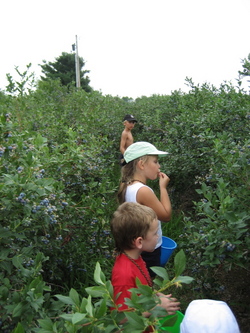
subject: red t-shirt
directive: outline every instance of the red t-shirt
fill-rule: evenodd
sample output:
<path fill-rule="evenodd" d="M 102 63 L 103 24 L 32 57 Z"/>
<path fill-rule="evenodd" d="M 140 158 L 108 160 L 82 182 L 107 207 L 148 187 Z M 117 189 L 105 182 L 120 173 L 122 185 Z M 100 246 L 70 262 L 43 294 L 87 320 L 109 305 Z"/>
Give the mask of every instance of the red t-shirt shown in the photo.
<path fill-rule="evenodd" d="M 134 260 L 148 278 L 148 281 L 138 268 L 128 257 L 123 254 L 119 254 L 116 259 L 112 272 L 111 282 L 113 286 L 114 292 L 114 297 L 121 292 L 120 296 L 115 301 L 116 305 L 120 304 L 123 306 L 119 307 L 120 312 L 121 311 L 128 309 L 128 305 L 124 304 L 126 298 L 130 298 L 131 292 L 127 291 L 132 288 L 137 288 L 136 283 L 136 278 L 138 278 L 143 285 L 148 285 L 148 283 L 151 279 L 145 263 L 143 259 L 140 256 L 139 259 Z"/>

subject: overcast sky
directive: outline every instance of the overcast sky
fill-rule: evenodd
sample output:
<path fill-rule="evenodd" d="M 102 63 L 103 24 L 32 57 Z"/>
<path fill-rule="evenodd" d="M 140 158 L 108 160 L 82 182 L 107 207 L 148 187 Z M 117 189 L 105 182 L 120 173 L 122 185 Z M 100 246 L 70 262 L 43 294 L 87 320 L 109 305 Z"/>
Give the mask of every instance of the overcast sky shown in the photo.
<path fill-rule="evenodd" d="M 42 60 L 53 61 L 63 52 L 71 52 L 77 34 L 78 38 L 79 54 L 86 62 L 84 69 L 89 70 L 90 86 L 106 95 L 136 97 L 158 94 L 171 94 L 172 91 L 181 89 L 186 92 L 185 77 L 191 77 L 195 84 L 210 83 L 218 87 L 225 81 L 230 81 L 236 85 L 237 72 L 242 69 L 241 59 L 246 58 L 250 52 L 250 0 L 74 0 L 68 1 L 60 0 L 3 0 L 1 4 L 1 18 L 0 22 L 1 44 L 0 89 L 4 90 L 7 84 L 6 72 L 15 77 L 15 66 L 18 66 L 20 71 L 24 71 L 27 64 L 32 63 L 32 68 L 38 79 L 41 73 L 38 64 L 42 64 Z"/>

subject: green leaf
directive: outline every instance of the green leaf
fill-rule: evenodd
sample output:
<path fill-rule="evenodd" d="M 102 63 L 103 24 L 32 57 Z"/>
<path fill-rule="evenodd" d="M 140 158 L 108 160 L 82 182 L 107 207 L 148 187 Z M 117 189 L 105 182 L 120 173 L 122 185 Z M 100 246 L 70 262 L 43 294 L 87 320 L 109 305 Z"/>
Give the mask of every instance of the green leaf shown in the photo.
<path fill-rule="evenodd" d="M 43 333 L 49 332 L 47 333 L 53 332 L 53 323 L 50 318 L 45 318 L 47 319 L 39 319 L 38 322 L 42 329 L 43 329 Z"/>
<path fill-rule="evenodd" d="M 2 301 L 6 301 L 9 295 L 9 288 L 8 288 L 5 286 L 0 286 L 0 293 L 1 299 Z M 18 300 L 19 302 L 19 299 Z"/>
<path fill-rule="evenodd" d="M 34 140 L 34 144 L 39 148 L 40 148 L 46 144 L 47 142 L 47 138 L 42 137 L 41 133 L 40 135 L 39 133 L 36 138 Z"/>
<path fill-rule="evenodd" d="M 60 317 L 67 321 L 72 322 L 72 320 L 73 314 L 63 314 L 61 315 L 60 316 Z"/>
<path fill-rule="evenodd" d="M 138 288 L 133 288 L 129 289 L 132 290 L 130 291 L 135 290 L 136 293 L 139 294 L 143 294 L 145 296 L 151 296 L 153 295 L 153 291 L 151 287 L 147 285 L 144 285 L 140 284 L 136 287 Z"/>
<path fill-rule="evenodd" d="M 210 203 L 208 203 L 204 205 L 204 212 L 205 212 L 207 216 L 212 217 L 214 216 L 214 210 L 210 207 Z"/>
<path fill-rule="evenodd" d="M 82 312 L 86 312 L 86 308 L 88 301 L 86 298 L 82 298 L 82 301 L 80 307 L 80 311 Z"/>
<path fill-rule="evenodd" d="M 92 317 L 93 315 L 93 306 L 91 301 L 92 301 L 91 295 L 90 297 L 89 295 L 88 300 L 86 307 L 86 310 L 88 314 L 88 315 Z"/>
<path fill-rule="evenodd" d="M 94 279 L 96 283 L 101 285 L 105 285 L 105 275 L 104 277 L 102 270 L 101 272 L 101 268 L 99 262 L 97 262 L 96 265 L 94 273 Z"/>
<path fill-rule="evenodd" d="M 0 239 L 7 238 L 9 238 L 12 234 L 8 229 L 1 227 L 0 228 Z"/>
<path fill-rule="evenodd" d="M 25 310 L 26 306 L 25 308 L 25 303 L 23 302 L 21 302 L 17 304 L 13 311 L 12 316 L 15 317 L 20 317 Z"/>
<path fill-rule="evenodd" d="M 151 309 L 150 312 L 152 317 L 157 318 L 166 318 L 164 317 L 168 316 L 168 314 L 166 310 L 160 306 L 153 306 L 155 307 Z M 160 304 L 159 302 L 158 304 Z"/>
<path fill-rule="evenodd" d="M 97 308 L 95 315 L 97 319 L 101 318 L 102 317 L 106 314 L 107 310 L 107 308 L 106 299 L 103 299 L 100 303 L 99 308 Z"/>
<path fill-rule="evenodd" d="M 152 271 L 158 275 L 156 276 L 160 276 L 164 281 L 169 281 L 169 277 L 167 272 L 165 268 L 161 267 L 160 267 L 155 266 L 151 267 Z"/>
<path fill-rule="evenodd" d="M 38 188 L 38 186 L 35 191 L 36 191 L 36 193 L 40 196 L 45 196 L 46 195 L 46 191 L 42 188 Z"/>
<path fill-rule="evenodd" d="M 72 305 L 74 305 L 74 303 L 72 299 L 70 297 L 57 294 L 57 295 L 54 296 L 56 297 L 62 302 L 65 304 Z"/>
<path fill-rule="evenodd" d="M 107 294 L 107 291 L 105 287 L 103 286 L 95 286 L 93 287 L 89 287 L 85 288 L 86 292 L 93 297 L 103 297 L 104 294 Z"/>
<path fill-rule="evenodd" d="M 14 176 L 14 177 L 11 175 L 6 174 L 5 176 L 4 174 L 4 180 L 5 186 L 8 185 L 14 185 L 17 181 L 17 176 Z"/>
<path fill-rule="evenodd" d="M 53 184 L 54 183 L 54 179 L 52 178 L 44 178 L 40 180 L 43 185 L 44 187 L 45 185 L 45 187 Z"/>
<path fill-rule="evenodd" d="M 40 288 L 42 284 L 43 286 L 43 282 L 41 281 L 41 277 L 39 276 L 37 277 L 31 281 L 31 283 L 29 285 L 29 289 L 33 289 L 33 288 L 35 289 L 36 287 L 36 292 L 39 288 L 39 286 Z"/>
<path fill-rule="evenodd" d="M 110 280 L 109 279 L 106 283 L 106 287 L 109 295 L 113 300 L 114 291 L 113 293 L 113 286 Z"/>
<path fill-rule="evenodd" d="M 0 266 L 2 269 L 7 271 L 9 275 L 10 274 L 11 276 L 12 267 L 13 267 L 10 262 L 6 262 L 2 261 L 2 263 L 0 260 Z"/>
<path fill-rule="evenodd" d="M 154 285 L 158 286 L 160 288 L 164 285 L 163 280 L 159 278 L 156 277 L 153 281 L 154 283 Z"/>
<path fill-rule="evenodd" d="M 111 324 L 110 324 L 105 328 L 105 331 L 103 332 L 107 333 L 120 332 L 118 331 L 117 330 L 117 325 Z"/>
<path fill-rule="evenodd" d="M 7 249 L 1 248 L 0 257 L 1 261 L 7 259 L 10 252 L 10 249 Z M 3 230 L 1 227 L 1 231 Z M 1 237 L 2 239 L 2 235 L 1 233 Z"/>
<path fill-rule="evenodd" d="M 128 320 L 128 321 L 131 326 L 129 327 L 143 331 L 144 327 L 145 329 L 145 324 L 141 316 L 140 316 L 134 312 L 125 312 L 125 315 Z M 134 331 L 135 330 L 131 331 L 134 332 Z"/>
<path fill-rule="evenodd" d="M 17 256 L 15 256 L 12 258 L 12 262 L 15 267 L 18 268 L 22 267 L 21 261 L 22 262 L 21 258 Z"/>
<path fill-rule="evenodd" d="M 85 320 L 86 314 L 81 313 L 77 312 L 75 313 L 74 313 L 72 318 L 72 322 L 75 326 L 76 324 L 78 325 L 83 324 L 81 323 L 85 322 Z"/>
<path fill-rule="evenodd" d="M 187 276 L 181 276 L 177 277 L 174 281 L 176 282 L 180 282 L 185 284 L 189 284 L 194 281 L 194 278 Z"/>
<path fill-rule="evenodd" d="M 75 306 L 76 305 L 78 308 L 80 305 L 79 295 L 75 289 L 71 288 L 69 295 L 69 296 L 72 300 Z"/>
<path fill-rule="evenodd" d="M 21 323 L 18 323 L 17 327 L 11 332 L 13 333 L 25 333 L 25 331 Z"/>
<path fill-rule="evenodd" d="M 33 155 L 31 151 L 30 150 L 26 156 L 25 160 L 28 165 L 31 166 L 33 162 Z"/>
<path fill-rule="evenodd" d="M 174 260 L 175 272 L 175 276 L 177 277 L 182 274 L 185 269 L 186 265 L 186 258 L 185 254 L 183 250 L 180 250 L 175 256 Z"/>

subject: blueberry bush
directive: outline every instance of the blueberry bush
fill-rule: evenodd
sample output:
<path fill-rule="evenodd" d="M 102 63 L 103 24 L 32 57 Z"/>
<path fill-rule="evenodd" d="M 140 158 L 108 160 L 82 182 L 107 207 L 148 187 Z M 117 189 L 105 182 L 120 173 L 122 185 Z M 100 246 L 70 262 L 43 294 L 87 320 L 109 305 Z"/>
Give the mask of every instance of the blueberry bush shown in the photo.
<path fill-rule="evenodd" d="M 187 260 L 187 273 L 195 278 L 190 296 L 190 287 L 181 291 L 179 298 L 202 297 L 214 297 L 231 301 L 236 290 L 230 290 L 230 295 L 226 294 L 221 278 L 234 273 L 244 276 L 249 272 L 250 170 L 250 97 L 245 90 L 225 82 L 218 88 L 208 84 L 195 85 L 190 78 L 186 80 L 191 89 L 187 94 L 177 90 L 166 96 L 155 95 L 135 99 L 105 96 L 98 92 L 89 92 L 62 87 L 58 81 L 39 82 L 35 90 L 25 91 L 23 85 L 20 93 L 13 81 L 6 92 L 0 92 L 0 248 L 0 279 L 0 330 L 4 332 L 89 332 L 82 327 L 76 327 L 74 323 L 85 323 L 85 315 L 93 306 L 98 308 L 100 319 L 106 310 L 104 302 L 93 305 L 88 292 L 96 282 L 96 262 L 103 269 L 101 274 L 105 286 L 109 279 L 113 262 L 113 241 L 110 233 L 109 222 L 117 204 L 116 195 L 119 184 L 120 168 L 118 163 L 120 134 L 123 129 L 122 119 L 125 114 L 132 113 L 139 121 L 132 132 L 136 141 L 145 140 L 170 153 L 167 158 L 160 159 L 161 169 L 171 177 L 169 192 L 174 210 L 172 220 L 163 226 L 164 233 L 177 241 L 179 249 L 185 252 Z M 79 305 L 81 300 L 81 316 L 71 306 Z M 58 317 L 72 323 L 66 325 L 62 320 L 54 321 Z M 149 183 L 158 192 L 157 182 Z M 67 297 L 75 298 L 74 304 Z M 169 261 L 170 270 L 174 263 Z"/>

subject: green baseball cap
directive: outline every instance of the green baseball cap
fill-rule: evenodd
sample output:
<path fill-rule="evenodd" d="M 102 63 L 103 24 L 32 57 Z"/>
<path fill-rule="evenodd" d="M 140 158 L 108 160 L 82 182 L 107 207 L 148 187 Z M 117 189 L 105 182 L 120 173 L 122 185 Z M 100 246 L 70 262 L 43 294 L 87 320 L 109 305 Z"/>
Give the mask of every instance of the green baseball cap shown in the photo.
<path fill-rule="evenodd" d="M 168 152 L 161 151 L 157 149 L 154 145 L 150 144 L 151 143 L 140 141 L 142 142 L 137 142 L 130 145 L 125 151 L 124 156 L 124 160 L 128 163 L 140 157 L 147 155 L 158 155 L 165 156 L 169 154 Z"/>

